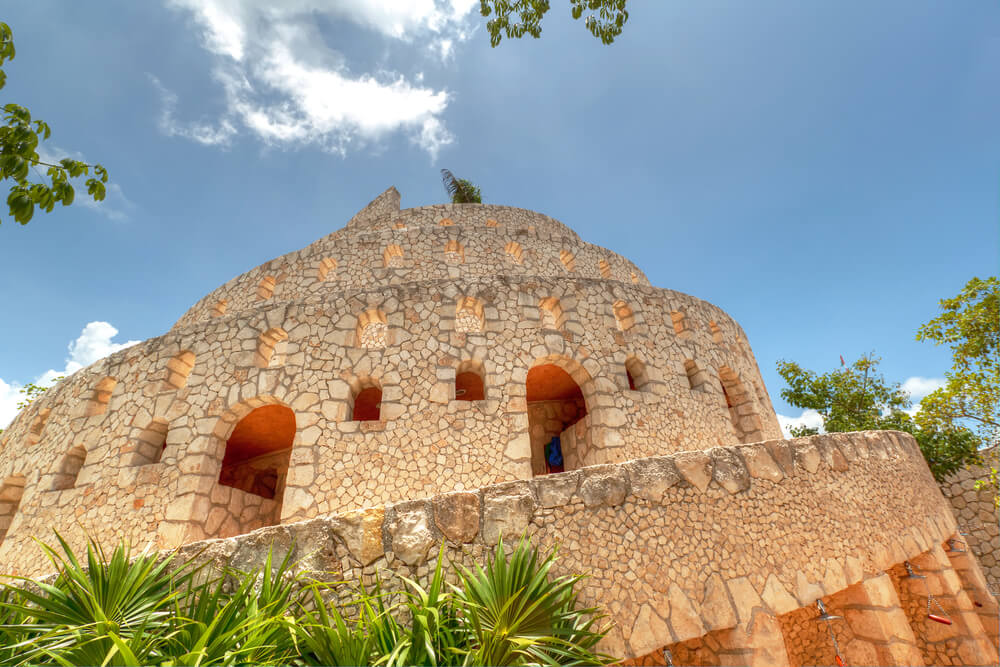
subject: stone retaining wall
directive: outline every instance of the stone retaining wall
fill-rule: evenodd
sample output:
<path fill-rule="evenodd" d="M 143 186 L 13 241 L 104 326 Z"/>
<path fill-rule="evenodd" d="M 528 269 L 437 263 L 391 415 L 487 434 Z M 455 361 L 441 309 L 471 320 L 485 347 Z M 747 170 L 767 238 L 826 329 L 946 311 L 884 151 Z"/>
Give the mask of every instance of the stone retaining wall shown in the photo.
<path fill-rule="evenodd" d="M 911 436 L 885 431 L 829 435 L 687 452 L 608 465 L 367 509 L 264 529 L 234 538 L 193 543 L 181 551 L 242 568 L 259 565 L 272 544 L 280 556 L 292 548 L 301 568 L 330 574 L 331 579 L 371 577 L 377 570 L 390 587 L 400 584 L 396 576 L 424 578 L 433 570 L 440 543 L 446 545 L 446 558 L 466 564 L 481 560 L 502 534 L 512 540 L 525 531 L 541 547 L 560 545 L 559 573 L 589 573 L 580 599 L 601 605 L 616 623 L 605 644 L 608 650 L 624 657 L 641 657 L 660 647 L 739 626 L 749 631 L 757 617 L 786 614 L 937 547 L 955 531 L 955 521 Z"/>
<path fill-rule="evenodd" d="M 961 537 L 975 555 L 991 588 L 995 591 L 1000 591 L 1000 513 L 995 500 L 996 489 L 987 487 L 977 490 L 975 486 L 977 481 L 988 482 L 990 467 L 1000 466 L 1000 456 L 997 445 L 981 452 L 985 465 L 969 466 L 951 475 L 940 485 L 943 494 L 950 502 L 961 532 L 967 533 Z"/>

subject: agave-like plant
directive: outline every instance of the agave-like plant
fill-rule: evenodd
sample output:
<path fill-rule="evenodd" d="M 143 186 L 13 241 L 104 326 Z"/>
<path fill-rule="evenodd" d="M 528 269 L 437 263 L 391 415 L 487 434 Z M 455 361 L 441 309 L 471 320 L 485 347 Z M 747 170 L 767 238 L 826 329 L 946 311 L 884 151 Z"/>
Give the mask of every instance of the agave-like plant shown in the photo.
<path fill-rule="evenodd" d="M 197 585 L 189 578 L 183 595 L 175 598 L 168 630 L 161 648 L 160 662 L 167 666 L 178 665 L 288 664 L 297 653 L 293 637 L 294 616 L 299 610 L 306 591 L 299 576 L 291 575 L 292 561 L 289 552 L 277 568 L 272 570 L 273 555 L 270 550 L 261 569 L 248 572 L 226 570 L 219 576 Z"/>
<path fill-rule="evenodd" d="M 464 179 L 458 179 L 447 169 L 441 170 L 443 184 L 451 199 L 452 203 L 460 204 L 463 203 L 482 203 L 481 190 L 468 180 Z"/>
<path fill-rule="evenodd" d="M 461 585 L 454 588 L 470 638 L 465 663 L 469 665 L 568 665 L 602 665 L 614 662 L 614 657 L 596 652 L 595 646 L 606 633 L 606 629 L 597 629 L 596 624 L 602 617 L 596 608 L 578 608 L 578 597 L 574 589 L 583 577 L 579 575 L 551 577 L 550 570 L 558 555 L 554 548 L 540 561 L 538 551 L 523 537 L 509 557 L 505 556 L 502 539 L 484 569 L 477 564 L 474 570 L 459 566 Z"/>
<path fill-rule="evenodd" d="M 15 640 L 5 649 L 13 652 L 11 664 L 35 664 L 40 663 L 113 665 L 146 663 L 154 654 L 171 617 L 170 605 L 179 594 L 175 585 L 193 576 L 197 569 L 186 563 L 172 573 L 170 568 L 174 553 L 162 559 L 148 550 L 134 557 L 128 544 L 120 543 L 109 557 L 94 540 L 87 541 L 86 567 L 81 564 L 66 541 L 56 532 L 62 554 L 47 544 L 39 543 L 57 573 L 53 583 L 35 582 L 15 576 L 23 585 L 3 584 L 6 593 L 0 601 L 4 623 L 0 631 Z M 11 625 L 14 620 L 20 620 L 21 637 Z"/>

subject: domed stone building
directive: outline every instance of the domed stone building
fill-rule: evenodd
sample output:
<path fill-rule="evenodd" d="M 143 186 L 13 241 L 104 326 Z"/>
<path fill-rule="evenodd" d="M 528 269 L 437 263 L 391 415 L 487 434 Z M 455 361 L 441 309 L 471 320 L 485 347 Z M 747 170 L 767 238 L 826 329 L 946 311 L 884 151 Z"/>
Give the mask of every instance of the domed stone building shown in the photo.
<path fill-rule="evenodd" d="M 592 573 L 582 597 L 607 609 L 614 623 L 605 648 L 636 663 L 663 664 L 667 654 L 678 664 L 834 664 L 840 655 L 853 664 L 987 664 L 995 661 L 996 606 L 973 556 L 955 546 L 956 522 L 913 441 L 906 434 L 879 432 L 784 440 L 743 329 L 718 307 L 687 295 L 651 286 L 639 268 L 613 252 L 585 243 L 567 226 L 540 213 L 494 205 L 440 205 L 402 210 L 394 187 L 379 196 L 337 232 L 235 278 L 201 299 L 165 334 L 109 356 L 64 380 L 21 413 L 0 440 L 0 571 L 33 575 L 47 569 L 31 537 L 47 537 L 53 528 L 78 545 L 88 534 L 107 544 L 122 538 L 167 549 L 210 539 L 209 558 L 246 564 L 275 544 L 294 550 L 308 567 L 353 576 L 380 571 L 420 577 L 431 568 L 441 542 L 452 559 L 476 559 L 503 535 L 531 534 L 540 544 L 562 544 L 561 568 Z M 817 600 L 840 619 L 819 622 Z M 924 604 L 947 622 L 927 619 Z"/>

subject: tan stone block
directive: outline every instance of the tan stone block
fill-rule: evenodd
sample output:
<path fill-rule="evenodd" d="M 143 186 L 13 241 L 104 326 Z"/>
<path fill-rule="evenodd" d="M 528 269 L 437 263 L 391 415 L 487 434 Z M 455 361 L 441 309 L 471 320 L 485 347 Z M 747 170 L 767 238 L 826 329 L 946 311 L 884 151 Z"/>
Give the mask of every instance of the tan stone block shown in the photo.
<path fill-rule="evenodd" d="M 802 572 L 796 572 L 796 585 L 795 596 L 801 606 L 808 606 L 824 596 L 823 590 L 821 586 L 815 583 L 810 582 Z"/>
<path fill-rule="evenodd" d="M 479 499 L 477 494 L 465 492 L 454 492 L 434 497 L 432 501 L 435 524 L 445 537 L 453 542 L 460 543 L 471 542 L 479 532 Z"/>
<path fill-rule="evenodd" d="M 716 573 L 710 576 L 706 583 L 701 608 L 702 616 L 705 622 L 707 630 L 716 630 L 734 627 L 738 621 L 737 615 L 729 596 L 725 583 L 720 575 Z"/>
<path fill-rule="evenodd" d="M 665 645 L 675 641 L 666 623 L 656 613 L 649 604 L 643 604 L 633 623 L 628 639 L 628 643 L 632 655 L 639 656 L 647 654 Z"/>
<path fill-rule="evenodd" d="M 707 488 L 712 479 L 712 461 L 707 454 L 699 451 L 690 451 L 676 454 L 673 458 L 678 471 L 685 480 L 700 491 L 704 492 Z"/>
<path fill-rule="evenodd" d="M 744 577 L 740 577 L 731 579 L 726 582 L 727 588 L 734 603 L 740 623 L 745 625 L 751 621 L 754 608 L 762 606 L 762 601 L 759 595 L 753 587 L 748 578 Z"/>
<path fill-rule="evenodd" d="M 616 466 L 607 465 L 588 468 L 581 470 L 581 481 L 579 489 L 579 494 L 584 503 L 589 509 L 603 505 L 612 507 L 620 505 L 624 502 L 628 492 L 628 481 L 623 470 Z"/>
<path fill-rule="evenodd" d="M 625 462 L 624 467 L 628 475 L 632 494 L 638 497 L 656 503 L 660 503 L 664 501 L 666 491 L 681 479 L 671 457 L 652 457 L 635 461 Z"/>
<path fill-rule="evenodd" d="M 811 474 L 815 474 L 819 468 L 821 457 L 816 445 L 810 443 L 807 443 L 796 446 L 794 451 L 796 466 L 801 468 Z"/>
<path fill-rule="evenodd" d="M 410 566 L 418 565 L 427 559 L 429 548 L 435 542 L 429 528 L 427 511 L 414 509 L 397 515 L 389 531 L 392 551 L 398 559 Z"/>
<path fill-rule="evenodd" d="M 784 479 L 784 474 L 765 446 L 761 444 L 739 448 L 751 477 L 766 480 L 777 483 Z"/>
<path fill-rule="evenodd" d="M 732 495 L 746 490 L 750 487 L 750 478 L 742 459 L 730 448 L 717 447 L 709 450 L 708 454 L 713 459 L 713 478 Z"/>
<path fill-rule="evenodd" d="M 761 597 L 774 614 L 782 614 L 787 613 L 796 609 L 800 606 L 797 600 L 787 591 L 774 574 L 770 574 L 767 579 Z"/>
<path fill-rule="evenodd" d="M 705 629 L 698 615 L 694 605 L 690 599 L 677 584 L 671 584 L 668 590 L 669 612 L 669 624 L 674 633 L 675 641 L 681 641 L 700 636 L 705 633 Z"/>
<path fill-rule="evenodd" d="M 329 519 L 330 529 L 336 535 L 341 538 L 351 555 L 363 566 L 367 565 L 381 557 L 384 553 L 382 542 L 382 529 L 385 513 L 385 508 L 380 506 L 372 508 L 347 512 Z"/>

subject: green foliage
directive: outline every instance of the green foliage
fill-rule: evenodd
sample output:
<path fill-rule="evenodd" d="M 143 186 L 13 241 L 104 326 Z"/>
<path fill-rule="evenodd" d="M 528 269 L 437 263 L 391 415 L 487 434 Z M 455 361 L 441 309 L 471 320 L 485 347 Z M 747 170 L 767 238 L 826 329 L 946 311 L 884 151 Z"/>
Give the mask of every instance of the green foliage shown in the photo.
<path fill-rule="evenodd" d="M 942 427 L 969 425 L 977 432 L 983 445 L 993 441 L 1000 432 L 1000 421 L 997 410 L 1000 399 L 1000 282 L 996 276 L 982 280 L 976 277 L 970 280 L 956 298 L 940 300 L 941 314 L 922 326 L 917 333 L 917 340 L 931 340 L 937 345 L 948 344 L 952 351 L 953 366 L 946 374 L 946 386 L 933 392 L 923 399 L 918 419 L 922 425 Z"/>
<path fill-rule="evenodd" d="M 32 219 L 36 206 L 49 213 L 58 202 L 67 207 L 75 200 L 75 189 L 69 179 L 92 175 L 85 180 L 88 194 L 96 201 L 103 201 L 109 176 L 107 170 L 99 164 L 92 165 L 65 157 L 56 164 L 41 161 L 37 149 L 39 142 L 49 139 L 52 130 L 46 122 L 33 118 L 29 110 L 17 104 L 7 103 L 2 106 L 2 122 L 0 126 L 0 181 L 13 180 L 7 199 L 9 215 L 23 226 Z M 12 32 L 8 24 L 0 22 L 0 66 L 15 57 Z M 6 85 L 6 73 L 0 68 L 0 90 Z M 38 166 L 46 167 L 47 180 L 36 170 Z M 38 180 L 29 179 L 33 171 Z"/>
<path fill-rule="evenodd" d="M 794 407 L 817 410 L 823 421 L 823 429 L 828 432 L 843 432 L 865 430 L 899 430 L 913 434 L 933 474 L 940 480 L 953 471 L 977 459 L 977 439 L 969 430 L 960 426 L 922 425 L 904 411 L 911 406 L 910 398 L 897 383 L 889 383 L 878 369 L 880 361 L 873 353 L 863 356 L 848 366 L 823 374 L 802 368 L 797 363 L 781 360 L 777 363 L 777 371 L 789 386 L 781 390 L 781 397 Z M 792 427 L 792 435 L 797 437 L 817 434 L 818 428 Z"/>
<path fill-rule="evenodd" d="M 46 386 L 30 383 L 18 390 L 22 397 L 15 405 L 20 411 L 27 407 L 55 384 L 64 379 L 66 376 L 58 376 L 53 379 L 53 385 Z"/>
<path fill-rule="evenodd" d="M 482 203 L 481 193 L 479 188 L 466 179 L 456 179 L 452 173 L 446 169 L 441 169 L 442 181 L 453 203 L 459 204 L 464 203 Z"/>
<path fill-rule="evenodd" d="M 945 373 L 946 385 L 925 397 L 916 418 L 921 427 L 929 429 L 954 429 L 966 427 L 975 432 L 978 447 L 1000 442 L 1000 419 L 997 412 L 1000 395 L 1000 282 L 995 275 L 986 279 L 972 278 L 956 297 L 939 301 L 942 313 L 919 328 L 916 340 L 932 341 L 937 345 L 948 344 L 952 351 L 953 368 Z M 991 467 L 986 479 L 977 482 L 977 488 L 990 488 L 996 505 L 1000 508 L 1000 476 L 996 467 Z"/>
<path fill-rule="evenodd" d="M 498 46 L 503 37 L 519 39 L 527 34 L 537 39 L 541 34 L 541 19 L 550 9 L 550 0 L 480 0 L 481 15 L 485 17 L 496 15 L 486 23 L 492 47 Z M 627 0 L 570 0 L 572 18 L 578 20 L 588 10 L 598 14 L 588 13 L 584 24 L 592 35 L 607 45 L 611 44 L 621 33 L 629 15 L 626 6 Z M 516 13 L 516 20 L 512 23 L 510 17 Z"/>
<path fill-rule="evenodd" d="M 89 542 L 83 563 L 57 534 L 61 551 L 41 545 L 58 574 L 51 584 L 25 581 L 0 587 L 0 664 L 117 665 L 156 664 L 169 666 L 196 665 L 434 665 L 609 664 L 613 658 L 592 652 L 604 632 L 592 630 L 599 617 L 594 609 L 578 609 L 574 587 L 581 577 L 550 577 L 555 552 L 542 559 L 524 539 L 508 558 L 501 543 L 485 568 L 461 571 L 459 586 L 445 584 L 443 548 L 427 588 L 405 578 L 406 590 L 386 593 L 378 580 L 370 592 L 360 585 L 341 597 L 343 583 L 327 584 L 294 573 L 289 557 L 275 566 L 269 553 L 261 569 L 247 572 L 226 569 L 214 577 L 202 567 L 146 552 L 136 555 L 120 544 L 108 558 L 97 543 Z"/>
<path fill-rule="evenodd" d="M 597 653 L 593 650 L 607 630 L 596 630 L 595 625 L 601 617 L 594 608 L 578 608 L 575 587 L 582 576 L 564 576 L 553 579 L 549 573 L 556 559 L 555 549 L 539 562 L 538 552 L 523 538 L 508 559 L 504 554 L 502 540 L 484 569 L 477 565 L 474 570 L 460 569 L 462 586 L 456 589 L 460 602 L 462 622 L 475 640 L 464 664 L 479 665 L 563 664 L 603 665 L 616 661 L 610 656 Z"/>

